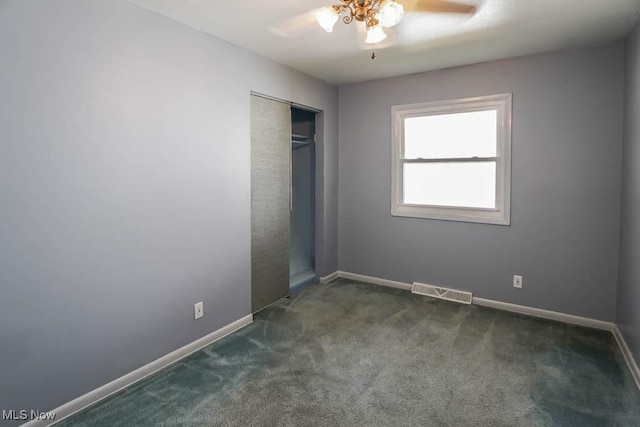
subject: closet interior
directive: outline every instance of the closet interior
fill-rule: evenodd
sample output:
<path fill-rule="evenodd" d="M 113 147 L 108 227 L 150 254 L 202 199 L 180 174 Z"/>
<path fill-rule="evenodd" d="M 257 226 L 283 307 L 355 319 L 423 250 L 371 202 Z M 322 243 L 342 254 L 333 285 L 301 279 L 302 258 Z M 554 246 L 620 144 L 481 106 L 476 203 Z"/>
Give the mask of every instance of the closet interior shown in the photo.
<path fill-rule="evenodd" d="M 291 292 L 316 281 L 315 266 L 315 143 L 315 113 L 297 108 L 291 108 L 291 195 L 290 218 L 290 279 L 289 284 Z"/>

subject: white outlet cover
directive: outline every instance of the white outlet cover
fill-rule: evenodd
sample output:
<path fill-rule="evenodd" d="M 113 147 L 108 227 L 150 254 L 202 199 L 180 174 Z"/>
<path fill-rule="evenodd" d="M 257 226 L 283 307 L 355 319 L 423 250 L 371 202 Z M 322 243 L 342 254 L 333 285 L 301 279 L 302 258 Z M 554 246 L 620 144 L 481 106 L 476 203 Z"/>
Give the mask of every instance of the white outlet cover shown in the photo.
<path fill-rule="evenodd" d="M 194 305 L 194 316 L 195 320 L 202 318 L 204 314 L 203 311 L 203 302 L 199 302 L 195 304 Z"/>
<path fill-rule="evenodd" d="M 523 277 L 518 275 L 514 275 L 513 284 L 514 287 L 519 289 L 522 288 Z"/>

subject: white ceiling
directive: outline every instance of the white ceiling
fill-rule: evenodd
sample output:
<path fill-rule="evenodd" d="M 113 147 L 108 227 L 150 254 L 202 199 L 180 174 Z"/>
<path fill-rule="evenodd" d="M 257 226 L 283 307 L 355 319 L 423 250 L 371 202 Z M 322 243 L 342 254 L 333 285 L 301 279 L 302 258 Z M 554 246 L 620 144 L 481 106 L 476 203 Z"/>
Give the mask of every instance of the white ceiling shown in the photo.
<path fill-rule="evenodd" d="M 464 3 L 477 5 L 478 9 L 474 16 L 407 12 L 399 25 L 387 31 L 389 37 L 376 47 L 377 60 L 370 60 L 371 46 L 364 43 L 362 24 L 355 22 L 347 25 L 338 20 L 333 33 L 326 33 L 315 22 L 314 11 L 321 7 L 340 2 L 329 0 L 227 0 L 129 0 L 139 6 L 334 84 L 339 85 L 536 53 L 576 46 L 598 44 L 623 38 L 639 18 L 640 0 L 459 0 Z"/>

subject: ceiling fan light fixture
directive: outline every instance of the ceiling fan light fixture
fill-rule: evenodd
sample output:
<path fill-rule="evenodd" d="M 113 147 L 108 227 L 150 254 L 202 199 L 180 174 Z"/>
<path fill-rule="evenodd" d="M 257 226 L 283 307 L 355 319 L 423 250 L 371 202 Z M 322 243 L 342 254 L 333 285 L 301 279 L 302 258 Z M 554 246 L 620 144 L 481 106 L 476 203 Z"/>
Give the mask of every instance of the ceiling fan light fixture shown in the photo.
<path fill-rule="evenodd" d="M 335 24 L 339 18 L 341 12 L 333 6 L 329 6 L 321 9 L 316 12 L 315 16 L 318 23 L 326 32 L 331 33 Z"/>
<path fill-rule="evenodd" d="M 402 18 L 404 14 L 404 7 L 399 3 L 394 0 L 383 0 L 380 4 L 379 12 L 377 18 L 380 22 L 383 27 L 392 27 L 398 24 Z"/>
<path fill-rule="evenodd" d="M 384 40 L 387 36 L 384 32 L 381 25 L 379 23 L 373 26 L 372 26 L 367 29 L 367 36 L 365 42 L 370 44 L 374 44 L 379 43 Z"/>
<path fill-rule="evenodd" d="M 383 32 L 383 27 L 388 28 L 393 27 L 401 21 L 404 15 L 404 6 L 396 0 L 332 0 L 339 4 L 318 9 L 315 15 L 317 22 L 326 31 L 331 33 L 336 23 L 341 18 L 346 25 L 355 21 L 366 28 L 366 43 L 371 44 L 381 43 L 388 36 Z M 473 14 L 478 9 L 474 6 L 463 4 L 453 0 L 414 0 L 408 6 L 408 11 L 427 12 L 435 12 Z M 374 53 L 371 59 L 376 59 Z"/>

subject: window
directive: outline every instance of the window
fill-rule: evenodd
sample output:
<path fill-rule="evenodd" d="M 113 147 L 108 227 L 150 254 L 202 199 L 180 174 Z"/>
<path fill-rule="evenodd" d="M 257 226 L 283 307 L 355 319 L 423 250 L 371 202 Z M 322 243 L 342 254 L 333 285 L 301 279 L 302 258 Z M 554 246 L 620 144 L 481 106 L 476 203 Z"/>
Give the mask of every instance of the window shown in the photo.
<path fill-rule="evenodd" d="M 392 185 L 392 215 L 506 225 L 510 225 L 510 159 L 511 137 L 511 93 L 481 97 L 397 106 L 392 107 L 393 133 Z"/>

